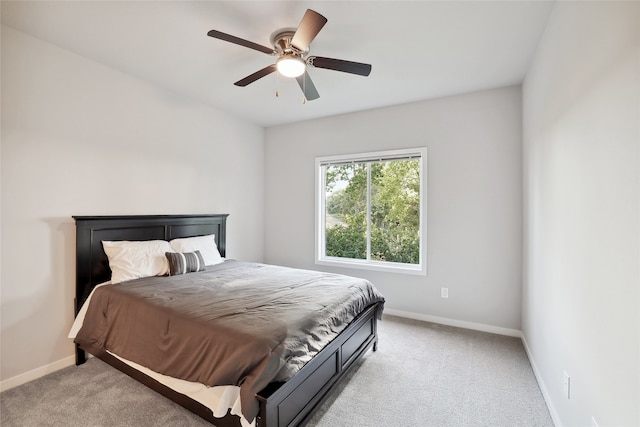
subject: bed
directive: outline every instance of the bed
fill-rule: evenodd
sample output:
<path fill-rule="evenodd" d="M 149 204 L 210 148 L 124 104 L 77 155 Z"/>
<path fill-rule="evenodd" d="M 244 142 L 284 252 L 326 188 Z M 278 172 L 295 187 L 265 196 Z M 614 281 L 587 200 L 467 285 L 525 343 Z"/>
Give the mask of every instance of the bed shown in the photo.
<path fill-rule="evenodd" d="M 358 360 L 370 349 L 376 350 L 378 340 L 377 321 L 381 315 L 384 300 L 380 298 L 359 308 L 343 329 L 289 377 L 284 381 L 273 381 L 252 395 L 257 405 L 257 416 L 248 419 L 259 427 L 294 426 L 306 424 L 317 408 L 321 405 Z M 170 241 L 198 236 L 214 235 L 218 251 L 223 258 L 226 254 L 226 214 L 211 215 L 78 216 L 74 216 L 76 223 L 76 294 L 75 298 L 76 316 L 96 285 L 111 280 L 111 271 L 102 241 Z M 112 352 L 102 351 L 91 345 L 76 345 L 76 365 L 86 362 L 86 351 L 219 427 L 239 427 L 244 419 L 231 409 L 222 416 L 197 399 L 166 382 L 151 372 Z M 200 273 L 223 277 L 227 269 L 235 275 L 236 267 L 231 260 Z M 241 267 L 256 271 L 268 270 L 276 267 L 238 263 Z"/>

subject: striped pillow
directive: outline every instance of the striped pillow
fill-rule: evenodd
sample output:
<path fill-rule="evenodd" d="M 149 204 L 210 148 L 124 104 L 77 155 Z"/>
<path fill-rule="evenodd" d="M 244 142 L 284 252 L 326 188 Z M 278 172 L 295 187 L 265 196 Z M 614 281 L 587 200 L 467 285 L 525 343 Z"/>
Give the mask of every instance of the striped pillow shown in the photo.
<path fill-rule="evenodd" d="M 172 276 L 205 270 L 204 269 L 205 265 L 204 260 L 200 252 L 196 250 L 193 252 L 183 253 L 175 252 L 177 253 L 167 252 L 165 254 L 168 260 L 170 272 L 168 273 Z"/>

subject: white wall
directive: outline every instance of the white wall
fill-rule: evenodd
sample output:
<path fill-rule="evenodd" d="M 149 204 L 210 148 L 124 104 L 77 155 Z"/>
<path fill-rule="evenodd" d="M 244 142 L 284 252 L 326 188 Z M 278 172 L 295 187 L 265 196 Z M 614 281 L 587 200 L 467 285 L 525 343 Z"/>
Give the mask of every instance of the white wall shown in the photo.
<path fill-rule="evenodd" d="M 265 262 L 339 272 L 370 279 L 385 295 L 388 309 L 422 319 L 442 318 L 512 330 L 520 330 L 521 276 L 521 90 L 518 86 L 362 112 L 270 128 L 266 132 L 265 155 Z M 428 146 L 427 220 L 428 224 L 428 272 L 427 277 L 316 266 L 314 262 L 314 160 L 318 156 L 418 147 Z M 440 287 L 449 287 L 449 299 L 440 299 Z"/>
<path fill-rule="evenodd" d="M 240 259 L 263 261 L 263 188 L 263 129 L 43 42 L 5 26 L 2 30 L 2 111 L 1 180 L 2 190 L 1 331 L 1 384 L 6 388 L 72 362 L 73 345 L 66 335 L 73 319 L 75 231 L 72 215 L 203 213 L 229 213 L 228 256 Z"/>
<path fill-rule="evenodd" d="M 523 333 L 541 385 L 558 426 L 590 426 L 592 415 L 599 426 L 639 426 L 640 422 L 640 155 L 640 2 L 557 2 L 523 88 L 524 146 L 524 252 Z M 571 378 L 571 399 L 563 396 L 563 373 L 565 369 Z"/>

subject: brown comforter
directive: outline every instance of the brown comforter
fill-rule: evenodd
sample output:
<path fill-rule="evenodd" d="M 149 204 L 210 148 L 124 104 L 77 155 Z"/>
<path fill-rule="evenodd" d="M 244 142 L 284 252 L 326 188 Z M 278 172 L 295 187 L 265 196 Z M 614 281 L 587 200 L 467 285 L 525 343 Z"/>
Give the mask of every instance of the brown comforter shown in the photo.
<path fill-rule="evenodd" d="M 251 422 L 257 414 L 259 407 L 254 395 L 272 381 L 285 381 L 294 374 L 368 306 L 385 300 L 370 282 L 347 276 L 252 263 L 228 261 L 201 272 L 178 276 L 144 278 L 98 288 L 93 295 L 82 327 L 74 341 L 89 351 L 109 351 L 165 375 L 209 385 L 239 385 L 243 415 Z"/>

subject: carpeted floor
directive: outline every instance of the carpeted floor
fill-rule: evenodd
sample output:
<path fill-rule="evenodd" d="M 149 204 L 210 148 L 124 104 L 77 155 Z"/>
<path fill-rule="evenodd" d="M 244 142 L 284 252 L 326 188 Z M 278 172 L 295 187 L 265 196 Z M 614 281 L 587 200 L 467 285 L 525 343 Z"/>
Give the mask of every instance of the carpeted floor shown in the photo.
<path fill-rule="evenodd" d="M 308 425 L 320 427 L 359 426 L 426 426 L 430 427 L 443 426 L 518 426 L 553 427 L 552 421 L 520 340 L 513 338 L 394 317 L 386 316 L 379 324 L 380 342 L 377 352 L 369 352 L 338 389 L 319 410 Z M 70 426 L 211 426 L 203 420 L 96 359 L 90 359 L 85 365 L 67 368 L 0 394 L 0 423 L 3 427 Z"/>

